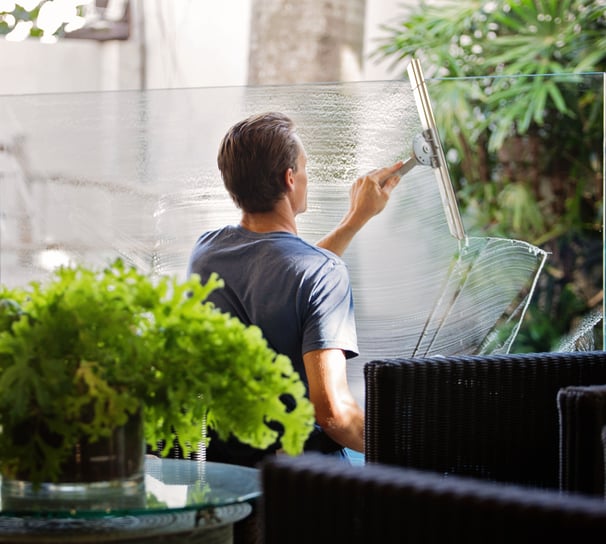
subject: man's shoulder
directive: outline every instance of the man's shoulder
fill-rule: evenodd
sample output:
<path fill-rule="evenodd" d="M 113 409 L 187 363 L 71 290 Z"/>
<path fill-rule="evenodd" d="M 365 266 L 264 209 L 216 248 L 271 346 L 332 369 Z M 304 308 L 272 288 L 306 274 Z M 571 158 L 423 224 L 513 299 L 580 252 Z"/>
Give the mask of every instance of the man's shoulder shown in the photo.
<path fill-rule="evenodd" d="M 257 256 L 262 255 L 268 258 L 282 259 L 288 255 L 288 259 L 296 259 L 318 267 L 325 265 L 332 267 L 344 265 L 344 261 L 339 256 L 328 250 L 320 247 L 295 234 L 284 232 L 278 232 L 260 233 L 249 231 L 238 226 L 230 225 L 205 232 L 199 238 L 196 245 L 198 250 L 207 251 L 228 249 L 233 250 L 237 248 L 240 252 L 241 259 L 245 257 L 249 252 Z"/>
<path fill-rule="evenodd" d="M 197 241 L 197 245 L 224 240 L 227 240 L 234 235 L 237 228 L 231 225 L 227 225 L 216 229 L 208 230 L 202 233 L 199 237 Z"/>
<path fill-rule="evenodd" d="M 282 242 L 294 249 L 301 255 L 320 262 L 330 263 L 332 265 L 343 265 L 344 261 L 337 255 L 331 251 L 318 246 L 298 236 L 293 235 L 289 239 Z"/>
<path fill-rule="evenodd" d="M 200 237 L 214 237 L 218 236 L 227 235 L 236 231 L 236 227 L 232 225 L 226 225 L 221 227 L 205 231 Z"/>

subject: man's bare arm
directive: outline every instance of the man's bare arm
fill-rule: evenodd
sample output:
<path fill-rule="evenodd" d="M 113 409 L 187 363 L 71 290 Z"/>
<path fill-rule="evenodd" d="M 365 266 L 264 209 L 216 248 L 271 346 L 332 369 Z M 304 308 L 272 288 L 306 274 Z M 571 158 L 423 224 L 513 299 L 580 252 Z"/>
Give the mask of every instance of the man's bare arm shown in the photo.
<path fill-rule="evenodd" d="M 344 447 L 364 453 L 364 412 L 358 404 L 352 394 L 347 381 L 345 357 L 341 349 L 327 349 L 308 352 L 303 357 L 309 385 L 310 399 L 315 408 L 316 420 L 329 437 Z"/>

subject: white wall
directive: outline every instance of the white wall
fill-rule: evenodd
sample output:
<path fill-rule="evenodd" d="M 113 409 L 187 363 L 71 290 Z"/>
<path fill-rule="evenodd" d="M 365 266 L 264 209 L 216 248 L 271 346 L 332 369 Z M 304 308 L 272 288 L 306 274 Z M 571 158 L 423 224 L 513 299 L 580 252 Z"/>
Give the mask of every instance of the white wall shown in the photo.
<path fill-rule="evenodd" d="M 21 94 L 126 89 L 135 89 L 139 87 L 137 45 L 130 42 L 126 43 L 110 42 L 103 44 L 89 40 L 64 40 L 54 44 L 43 44 L 34 39 L 23 42 L 10 42 L 0 39 L 0 94 Z"/>
<path fill-rule="evenodd" d="M 153 2 L 145 2 L 144 18 L 147 67 L 147 88 L 165 88 L 240 85 L 246 84 L 247 73 L 251 0 L 226 0 L 215 2 L 193 2 L 189 0 L 157 0 Z"/>
<path fill-rule="evenodd" d="M 413 5 L 417 3 L 415 0 L 367 0 L 365 22 L 364 49 L 364 60 L 363 76 L 366 81 L 397 79 L 402 76 L 403 67 L 398 70 L 394 70 L 390 69 L 391 60 L 383 60 L 379 58 L 369 58 L 378 45 L 378 39 L 385 37 L 386 33 L 381 29 L 381 25 L 391 24 L 405 13 L 403 5 L 408 4 Z"/>
<path fill-rule="evenodd" d="M 251 0 L 225 0 L 218 2 L 208 2 L 185 0 L 136 0 L 132 2 L 136 24 L 132 28 L 133 38 L 127 42 L 97 42 L 90 40 L 61 40 L 55 44 L 43 44 L 34 39 L 16 43 L 0 39 L 0 94 L 9 94 L 137 89 L 142 87 L 142 78 L 148 88 L 165 88 L 246 85 L 249 48 Z M 388 70 L 388 62 L 377 63 L 367 58 L 380 34 L 379 25 L 390 20 L 401 11 L 399 0 L 367 0 L 364 44 L 365 60 L 361 79 L 370 80 L 391 79 L 401 76 Z M 146 38 L 143 43 L 138 38 L 142 35 L 140 13 Z"/>

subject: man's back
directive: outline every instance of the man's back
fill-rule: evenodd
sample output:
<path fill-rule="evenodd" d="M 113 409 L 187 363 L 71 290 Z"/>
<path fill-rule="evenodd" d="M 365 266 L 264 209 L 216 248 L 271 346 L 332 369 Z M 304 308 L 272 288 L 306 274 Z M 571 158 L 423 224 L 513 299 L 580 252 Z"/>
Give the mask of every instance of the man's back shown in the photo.
<path fill-rule="evenodd" d="M 198 273 L 204 282 L 213 271 L 225 281 L 225 287 L 212 293 L 209 298 L 218 308 L 235 316 L 245 323 L 259 326 L 271 347 L 277 352 L 289 356 L 295 368 L 306 383 L 302 354 L 308 350 L 336 348 L 343 349 L 349 357 L 357 354 L 357 348 L 352 296 L 347 270 L 342 260 L 330 252 L 311 245 L 294 235 L 287 232 L 255 233 L 240 227 L 231 226 L 202 235 L 196 243 L 189 264 L 189 273 Z"/>
<path fill-rule="evenodd" d="M 240 227 L 229 226 L 202 235 L 195 244 L 187 272 L 199 274 L 204 283 L 213 271 L 223 279 L 225 287 L 212 292 L 209 298 L 218 308 L 235 316 L 245 323 L 259 326 L 270 346 L 277 352 L 288 356 L 306 384 L 307 380 L 302 354 L 307 351 L 336 348 L 341 349 L 349 356 L 357 355 L 357 348 L 352 295 L 347 270 L 342 260 L 331 252 L 311 245 L 294 235 L 286 232 L 255 233 Z M 222 443 L 213 432 L 207 456 L 211 460 L 253 465 L 262 459 L 264 453 L 252 449 L 232 439 Z M 308 449 L 330 452 L 341 450 L 340 446 L 329 438 L 317 426 L 308 443 Z"/>

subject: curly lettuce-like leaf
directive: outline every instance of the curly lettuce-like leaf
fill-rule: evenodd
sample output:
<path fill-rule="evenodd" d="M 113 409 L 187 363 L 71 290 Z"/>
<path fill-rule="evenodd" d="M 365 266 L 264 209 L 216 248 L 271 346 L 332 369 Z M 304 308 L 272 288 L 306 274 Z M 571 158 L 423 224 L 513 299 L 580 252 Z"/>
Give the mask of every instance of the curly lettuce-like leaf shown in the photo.
<path fill-rule="evenodd" d="M 313 426 L 313 409 L 301 381 L 288 358 L 273 352 L 257 327 L 247 325 L 215 308 L 205 297 L 223 283 L 215 275 L 203 286 L 195 276 L 182 283 L 171 277 L 150 278 L 118 260 L 100 272 L 82 266 L 58 269 L 49 282 L 11 289 L 0 287 L 0 459 L 4 474 L 29 474 L 32 481 L 56 480 L 63 464 L 82 435 L 99 440 L 139 410 L 144 414 L 146 438 L 151 445 L 163 440 L 170 445 L 175 432 L 184 447 L 199 443 L 202 423 L 207 420 L 223 437 L 231 434 L 254 447 L 265 448 L 274 442 L 278 435 L 268 424 L 275 421 L 285 430 L 280 438 L 283 449 L 292 454 L 299 453 Z M 287 409 L 281 400 L 287 394 L 295 404 Z"/>

